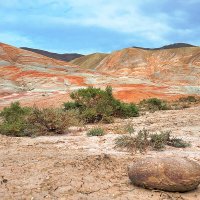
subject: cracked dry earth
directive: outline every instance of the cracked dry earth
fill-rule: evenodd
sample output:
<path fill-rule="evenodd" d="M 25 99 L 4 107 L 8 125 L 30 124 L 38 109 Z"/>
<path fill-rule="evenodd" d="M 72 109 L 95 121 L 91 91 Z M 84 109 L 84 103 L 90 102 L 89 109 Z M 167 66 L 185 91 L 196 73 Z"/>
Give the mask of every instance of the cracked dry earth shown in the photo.
<path fill-rule="evenodd" d="M 147 190 L 131 185 L 127 175 L 127 166 L 140 157 L 149 156 L 178 155 L 192 159 L 200 163 L 200 107 L 194 107 L 189 109 L 174 111 L 166 111 L 151 113 L 135 118 L 127 120 L 117 120 L 113 125 L 103 125 L 107 133 L 104 137 L 87 137 L 85 130 L 73 131 L 68 135 L 60 136 L 29 138 L 12 138 L 0 135 L 0 200 L 41 200 L 45 199 L 52 200 L 108 200 L 112 199 L 123 200 L 200 200 L 200 187 L 194 191 L 186 193 L 170 193 L 152 190 Z M 134 127 L 139 130 L 145 127 L 151 131 L 166 130 L 172 130 L 173 136 L 178 136 L 186 140 L 191 142 L 192 146 L 185 149 L 178 149 L 171 147 L 167 147 L 163 152 L 148 151 L 145 155 L 137 153 L 130 153 L 120 150 L 114 149 L 114 139 L 119 136 L 115 133 L 119 127 L 124 125 L 128 122 L 133 123 Z"/>

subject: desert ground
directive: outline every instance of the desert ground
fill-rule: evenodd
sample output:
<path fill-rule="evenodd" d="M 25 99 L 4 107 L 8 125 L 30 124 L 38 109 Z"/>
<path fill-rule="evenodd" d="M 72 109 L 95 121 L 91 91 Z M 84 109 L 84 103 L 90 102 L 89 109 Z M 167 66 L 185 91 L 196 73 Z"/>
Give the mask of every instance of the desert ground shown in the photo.
<path fill-rule="evenodd" d="M 193 191 L 182 193 L 161 191 L 157 188 L 170 191 L 186 191 L 200 183 L 200 115 L 200 36 L 199 32 L 200 28 L 199 12 L 200 0 L 181 1 L 131 0 L 118 1 L 114 0 L 107 1 L 103 0 L 28 0 L 0 0 L 0 138 L 0 200 L 187 200 L 200 200 L 200 185 Z M 144 186 L 157 189 L 147 189 L 133 185 L 130 180 Z M 136 167 L 128 168 L 131 164 L 147 157 L 146 161 L 135 163 Z M 116 148 L 116 143 L 134 148 Z M 136 130 L 130 133 L 131 127 Z"/>
<path fill-rule="evenodd" d="M 88 137 L 85 132 L 95 125 L 88 125 L 87 127 L 79 128 L 72 127 L 70 133 L 62 136 L 45 136 L 33 138 L 21 138 L 9 137 L 0 135 L 0 200 L 41 200 L 45 199 L 52 200 L 108 200 L 112 199 L 123 200 L 200 200 L 200 187 L 194 191 L 183 193 L 171 193 L 153 190 L 149 190 L 137 187 L 131 184 L 127 175 L 127 166 L 134 161 L 143 157 L 168 156 L 175 156 L 186 157 L 200 163 L 200 106 L 180 110 L 159 111 L 152 113 L 147 113 L 139 117 L 125 120 L 120 119 L 116 119 L 115 123 L 106 125 L 100 125 L 106 130 L 106 135 L 99 137 Z M 173 136 L 177 136 L 187 141 L 191 142 L 191 146 L 185 149 L 179 148 L 167 147 L 162 151 L 148 151 L 142 154 L 138 152 L 128 152 L 124 150 L 114 148 L 114 139 L 119 136 L 120 128 L 128 123 L 131 123 L 138 130 L 145 128 L 151 131 L 171 130 Z"/>

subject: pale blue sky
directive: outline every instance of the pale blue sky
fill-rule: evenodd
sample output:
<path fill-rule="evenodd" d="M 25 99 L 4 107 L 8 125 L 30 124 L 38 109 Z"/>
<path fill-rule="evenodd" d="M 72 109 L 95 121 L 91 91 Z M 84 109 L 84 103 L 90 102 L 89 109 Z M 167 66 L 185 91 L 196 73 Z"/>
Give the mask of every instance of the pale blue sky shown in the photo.
<path fill-rule="evenodd" d="M 159 47 L 170 43 L 181 42 L 189 43 L 200 46 L 200 0 L 5 0 L 0 0 L 0 42 L 7 43 L 19 47 L 23 46 L 42 49 L 61 53 L 74 52 L 86 54 L 96 52 L 110 52 L 115 50 L 133 46 L 152 47 Z"/>

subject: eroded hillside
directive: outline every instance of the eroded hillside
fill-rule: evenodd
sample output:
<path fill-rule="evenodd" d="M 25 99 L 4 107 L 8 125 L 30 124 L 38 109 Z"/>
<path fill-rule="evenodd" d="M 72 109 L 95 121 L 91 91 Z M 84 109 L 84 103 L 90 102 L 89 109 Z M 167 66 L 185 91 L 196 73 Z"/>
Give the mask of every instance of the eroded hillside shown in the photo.
<path fill-rule="evenodd" d="M 102 55 L 95 54 L 91 56 L 79 58 L 84 60 L 80 67 L 71 63 L 60 61 L 8 45 L 0 43 L 0 109 L 14 101 L 20 101 L 26 105 L 37 105 L 45 107 L 52 106 L 60 106 L 63 102 L 68 100 L 70 92 L 76 89 L 84 87 L 92 86 L 104 88 L 108 85 L 112 86 L 114 95 L 121 100 L 128 102 L 136 102 L 148 97 L 156 97 L 170 100 L 185 95 L 200 95 L 200 90 L 199 86 L 200 82 L 200 56 L 199 47 L 191 47 L 153 51 L 130 48 L 115 52 L 109 55 L 101 54 Z"/>
<path fill-rule="evenodd" d="M 108 56 L 108 54 L 98 53 L 94 53 L 96 54 L 92 54 L 85 56 L 83 56 L 79 58 L 77 58 L 71 61 L 71 63 L 79 66 L 83 68 L 95 69 L 99 64 L 102 60 Z"/>
<path fill-rule="evenodd" d="M 171 85 L 181 85 L 200 86 L 200 47 L 185 47 L 181 48 L 162 50 L 147 50 L 132 48 L 126 49 L 119 51 L 113 53 L 107 57 L 95 68 L 99 71 L 117 75 L 123 75 L 132 76 L 145 79 L 150 80 L 156 83 L 161 83 Z"/>

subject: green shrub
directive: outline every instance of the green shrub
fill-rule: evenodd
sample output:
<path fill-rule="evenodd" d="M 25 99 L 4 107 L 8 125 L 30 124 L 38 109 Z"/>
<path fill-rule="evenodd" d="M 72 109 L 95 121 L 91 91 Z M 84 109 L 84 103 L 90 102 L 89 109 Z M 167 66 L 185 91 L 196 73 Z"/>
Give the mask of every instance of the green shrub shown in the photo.
<path fill-rule="evenodd" d="M 67 131 L 69 126 L 74 126 L 81 125 L 79 118 L 79 113 L 74 110 L 66 111 L 65 113 L 62 109 L 46 108 L 48 109 L 29 108 L 20 106 L 19 102 L 15 102 L 17 103 L 13 103 L 8 107 L 4 108 L 0 115 L 2 119 L 2 123 L 0 125 L 0 133 L 9 136 L 13 136 L 20 137 L 25 136 L 42 135 L 63 134 Z"/>
<path fill-rule="evenodd" d="M 103 129 L 101 128 L 94 128 L 92 129 L 87 132 L 87 136 L 103 136 L 105 134 Z"/>
<path fill-rule="evenodd" d="M 177 100 L 173 102 L 172 103 L 171 105 L 172 109 L 177 110 L 181 109 L 190 108 L 192 105 L 197 104 L 200 102 L 200 98 L 195 96 L 187 96 L 185 97 L 181 97 Z"/>
<path fill-rule="evenodd" d="M 163 149 L 167 143 L 167 141 L 171 140 L 170 139 L 170 133 L 168 130 L 167 132 L 163 132 L 151 134 L 150 136 L 150 140 L 151 146 L 154 148 L 152 149 L 158 150 Z"/>
<path fill-rule="evenodd" d="M 29 129 L 32 134 L 39 135 L 48 135 L 59 134 L 63 134 L 67 132 L 69 127 L 72 126 L 78 126 L 80 125 L 80 121 L 78 117 L 78 113 L 76 111 L 72 110 L 64 112 L 62 109 L 50 108 L 38 109 L 40 108 L 34 108 L 31 113 L 28 119 L 28 120 L 31 125 L 31 129 Z"/>
<path fill-rule="evenodd" d="M 135 151 L 139 150 L 140 152 L 147 151 L 145 150 L 149 147 L 149 143 L 150 144 L 148 139 L 149 135 L 149 132 L 147 130 L 143 129 L 144 130 L 140 130 L 137 135 L 134 136 L 130 135 L 123 135 L 115 139 L 115 147 L 118 148 L 126 148 L 128 150 L 135 150 Z"/>
<path fill-rule="evenodd" d="M 160 110 L 167 110 L 171 108 L 168 106 L 166 101 L 156 98 L 149 98 L 151 99 L 146 99 L 141 101 L 139 104 L 140 108 L 144 109 L 145 110 L 155 111 Z"/>
<path fill-rule="evenodd" d="M 190 143 L 186 142 L 181 139 L 177 138 L 171 138 L 171 133 L 170 131 L 162 132 L 151 134 L 145 129 L 141 130 L 136 134 L 134 135 L 124 135 L 117 138 L 116 137 L 115 143 L 115 147 L 120 148 L 125 148 L 132 151 L 133 150 L 143 152 L 147 150 L 149 148 L 151 148 L 155 150 L 162 150 L 166 145 L 171 146 L 178 148 L 184 148 L 190 146 Z"/>
<path fill-rule="evenodd" d="M 15 103 L 10 103 L 12 104 L 8 107 L 6 107 L 2 110 L 4 111 L 1 111 L 0 116 L 3 117 L 3 120 L 9 122 L 13 122 L 18 120 L 19 119 L 24 119 L 25 116 L 29 113 L 30 113 L 30 108 L 25 107 L 21 107 L 19 102 L 13 102 Z"/>
<path fill-rule="evenodd" d="M 30 136 L 27 132 L 26 134 L 25 128 L 26 130 L 26 124 L 23 120 L 19 120 L 17 121 L 12 123 L 6 122 L 4 122 L 4 123 L 0 125 L 0 134 L 10 136 L 21 137 L 26 136 Z"/>
<path fill-rule="evenodd" d="M 179 138 L 174 138 L 170 139 L 167 143 L 167 145 L 172 146 L 178 148 L 185 148 L 191 146 L 191 144 L 190 143 L 183 140 Z"/>
<path fill-rule="evenodd" d="M 136 105 L 132 103 L 128 104 L 130 103 L 124 103 L 117 100 L 116 99 L 114 103 L 115 107 L 114 105 L 115 108 L 114 115 L 117 117 L 125 118 L 130 117 L 137 117 L 139 115 L 139 111 Z"/>
<path fill-rule="evenodd" d="M 185 148 L 191 145 L 187 142 L 179 138 L 173 137 L 171 137 L 171 131 L 165 131 L 167 132 L 162 132 L 150 135 L 151 140 L 151 144 L 153 148 L 158 150 L 164 148 L 165 145 L 172 146 L 178 148 Z"/>
<path fill-rule="evenodd" d="M 183 97 L 179 98 L 179 101 L 182 102 L 196 102 L 199 100 L 194 96 L 186 96 L 188 97 Z"/>
<path fill-rule="evenodd" d="M 138 116 L 138 111 L 137 107 L 133 104 L 123 103 L 118 100 L 115 99 L 112 94 L 112 88 L 110 87 L 106 87 L 106 89 L 102 90 L 98 88 L 89 87 L 85 89 L 80 89 L 71 93 L 70 97 L 74 100 L 74 103 L 70 102 L 64 104 L 65 110 L 74 109 L 78 109 L 81 117 L 84 122 L 89 123 L 93 123 L 101 121 L 104 122 L 109 123 L 113 121 L 113 117 L 120 117 L 124 118 L 129 117 L 133 117 Z"/>
<path fill-rule="evenodd" d="M 115 140 L 115 147 L 118 148 L 126 148 L 128 150 L 133 150 L 133 149 L 137 150 L 136 148 L 136 144 L 135 137 L 134 137 L 130 135 L 124 135 L 117 137 Z"/>
<path fill-rule="evenodd" d="M 2 123 L 0 125 L 0 133 L 5 135 L 12 136 L 20 137 L 21 136 L 29 136 L 29 135 L 26 131 L 27 123 L 26 119 L 30 112 L 30 108 L 25 107 L 21 107 L 19 102 L 14 102 L 16 103 L 10 103 L 12 104 L 8 107 L 4 108 L 0 115 L 2 119 Z"/>
<path fill-rule="evenodd" d="M 74 100 L 76 104 L 80 105 L 79 108 L 80 115 L 83 120 L 87 123 L 92 123 L 100 121 L 104 121 L 104 118 L 113 114 L 113 109 L 111 105 L 110 107 L 110 101 L 112 98 L 112 96 L 110 96 L 110 90 L 108 94 L 107 91 L 104 91 L 99 88 L 96 88 L 90 87 L 86 89 L 79 89 L 78 91 L 72 92 L 70 96 Z"/>
<path fill-rule="evenodd" d="M 81 118 L 82 119 L 83 119 L 85 123 L 94 123 L 99 121 L 101 121 L 99 120 L 103 118 L 100 116 L 99 117 L 95 109 L 93 108 L 89 108 L 87 109 L 86 109 L 82 111 L 80 116 Z"/>

